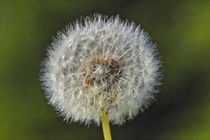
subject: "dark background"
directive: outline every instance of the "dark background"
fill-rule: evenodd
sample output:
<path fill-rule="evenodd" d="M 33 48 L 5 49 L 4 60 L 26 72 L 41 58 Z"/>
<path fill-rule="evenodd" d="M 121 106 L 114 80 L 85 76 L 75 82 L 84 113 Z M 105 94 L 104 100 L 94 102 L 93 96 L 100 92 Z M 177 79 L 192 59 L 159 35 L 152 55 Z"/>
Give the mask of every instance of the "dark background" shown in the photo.
<path fill-rule="evenodd" d="M 48 105 L 43 92 L 40 86 L 39 78 L 40 70 L 40 63 L 44 58 L 46 53 L 46 49 L 52 40 L 52 37 L 67 24 L 74 21 L 81 16 L 91 15 L 96 12 L 102 14 L 115 15 L 119 14 L 122 19 L 127 19 L 141 25 L 153 38 L 154 41 L 158 43 L 161 58 L 163 62 L 164 76 L 163 83 L 161 87 L 157 102 L 152 105 L 145 112 L 138 115 L 135 119 L 128 122 L 122 126 L 111 126 L 113 140 L 210 140 L 210 42 L 210 1 L 198 0 L 145 0 L 141 1 L 133 0 L 107 0 L 105 1 L 95 0 L 11 0 L 0 0 L 0 140 L 103 140 L 102 128 L 94 126 L 87 127 L 82 124 L 76 123 L 68 124 L 64 122 L 62 117 L 58 116 L 52 107 Z"/>

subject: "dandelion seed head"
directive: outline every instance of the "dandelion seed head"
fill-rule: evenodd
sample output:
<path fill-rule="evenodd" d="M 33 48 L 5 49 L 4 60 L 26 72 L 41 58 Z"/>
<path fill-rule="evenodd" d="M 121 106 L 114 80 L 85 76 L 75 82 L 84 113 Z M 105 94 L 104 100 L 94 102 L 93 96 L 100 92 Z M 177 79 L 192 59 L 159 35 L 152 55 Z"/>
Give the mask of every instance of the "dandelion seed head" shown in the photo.
<path fill-rule="evenodd" d="M 149 106 L 152 101 L 154 101 L 154 95 L 157 91 L 156 86 L 160 84 L 160 62 L 157 56 L 157 52 L 155 44 L 153 44 L 147 34 L 139 26 L 137 27 L 132 23 L 124 22 L 119 19 L 119 17 L 113 17 L 109 18 L 98 15 L 96 15 L 92 18 L 88 17 L 82 20 L 84 22 L 77 22 L 67 27 L 65 31 L 58 33 L 57 37 L 48 48 L 48 54 L 46 59 L 43 64 L 41 79 L 44 90 L 49 101 L 65 119 L 76 122 L 78 121 L 87 124 L 93 123 L 100 124 L 100 111 L 106 111 L 109 117 L 111 123 L 121 125 L 127 120 L 134 118 L 140 111 Z"/>

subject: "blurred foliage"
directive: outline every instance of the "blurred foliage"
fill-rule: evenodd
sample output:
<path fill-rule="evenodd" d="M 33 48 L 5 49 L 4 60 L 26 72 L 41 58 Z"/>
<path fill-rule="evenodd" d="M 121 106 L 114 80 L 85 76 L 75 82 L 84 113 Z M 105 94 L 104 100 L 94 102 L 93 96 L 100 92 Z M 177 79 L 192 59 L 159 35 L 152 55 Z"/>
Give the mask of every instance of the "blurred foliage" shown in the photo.
<path fill-rule="evenodd" d="M 48 105 L 40 85 L 39 78 L 40 64 L 45 56 L 47 46 L 50 44 L 53 36 L 67 24 L 82 16 L 92 15 L 94 12 L 111 15 L 115 15 L 119 14 L 121 18 L 129 20 L 141 25 L 152 36 L 159 46 L 160 56 L 163 62 L 164 77 L 159 96 L 158 101 L 143 113 L 134 119 L 122 126 L 111 126 L 113 138 L 113 140 L 174 140 L 210 140 L 210 134 L 210 64 L 210 1 L 200 0 L 178 0 L 174 1 L 170 0 L 145 0 L 141 1 L 133 0 L 108 0 L 104 1 L 94 0 L 8 0 L 0 0 L 0 140 L 89 140 L 96 140 L 103 139 L 101 128 L 93 126 L 87 127 L 78 123 L 68 124 L 62 120 L 63 118 L 57 115 L 53 108 Z"/>

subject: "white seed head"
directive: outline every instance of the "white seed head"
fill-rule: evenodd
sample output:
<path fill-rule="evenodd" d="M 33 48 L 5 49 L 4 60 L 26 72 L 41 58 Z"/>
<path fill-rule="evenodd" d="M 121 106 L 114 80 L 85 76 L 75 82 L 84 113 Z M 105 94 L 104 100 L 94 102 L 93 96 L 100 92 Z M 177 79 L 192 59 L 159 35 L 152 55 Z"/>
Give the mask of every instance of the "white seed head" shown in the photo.
<path fill-rule="evenodd" d="M 134 118 L 141 109 L 143 111 L 154 99 L 154 94 L 156 91 L 156 86 L 159 85 L 160 73 L 160 62 L 157 58 L 156 46 L 151 41 L 147 34 L 138 26 L 137 28 L 133 23 L 123 22 L 117 17 L 108 18 L 98 15 L 96 15 L 92 18 L 87 17 L 81 21 L 67 27 L 63 33 L 59 32 L 57 37 L 48 49 L 48 56 L 43 64 L 41 79 L 43 87 L 45 91 L 50 104 L 52 104 L 61 115 L 65 117 L 65 120 L 84 122 L 85 124 L 89 124 L 93 122 L 99 125 L 100 123 L 100 111 L 106 111 L 109 117 L 109 121 L 115 124 L 123 124 L 126 120 Z"/>

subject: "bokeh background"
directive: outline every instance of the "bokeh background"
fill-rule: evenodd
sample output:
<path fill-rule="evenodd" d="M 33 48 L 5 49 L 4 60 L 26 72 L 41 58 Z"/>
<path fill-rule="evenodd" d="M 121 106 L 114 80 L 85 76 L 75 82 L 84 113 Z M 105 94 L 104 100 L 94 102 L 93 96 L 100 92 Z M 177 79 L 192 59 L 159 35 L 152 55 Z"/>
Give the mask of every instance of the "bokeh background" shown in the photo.
<path fill-rule="evenodd" d="M 52 40 L 53 36 L 66 25 L 74 21 L 81 16 L 92 15 L 97 12 L 102 14 L 115 15 L 119 14 L 122 19 L 127 19 L 141 25 L 153 38 L 153 41 L 157 42 L 160 52 L 160 56 L 163 62 L 164 77 L 157 102 L 155 103 L 133 120 L 128 122 L 122 126 L 111 126 L 113 140 L 210 140 L 210 1 L 198 0 L 118 0 L 107 0 L 105 1 L 95 0 L 11 0 L 0 0 L 0 140 L 103 140 L 102 128 L 93 126 L 87 127 L 77 123 L 68 124 L 64 122 L 62 117 L 58 116 L 52 107 L 48 105 L 39 81 L 40 68 L 40 64 L 46 55 L 46 49 Z"/>

